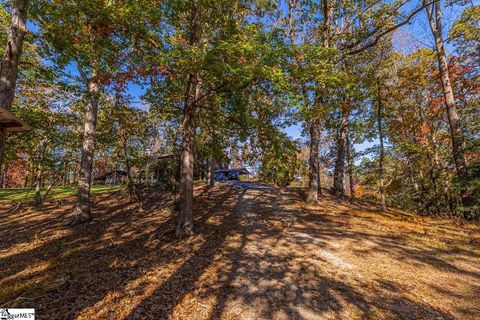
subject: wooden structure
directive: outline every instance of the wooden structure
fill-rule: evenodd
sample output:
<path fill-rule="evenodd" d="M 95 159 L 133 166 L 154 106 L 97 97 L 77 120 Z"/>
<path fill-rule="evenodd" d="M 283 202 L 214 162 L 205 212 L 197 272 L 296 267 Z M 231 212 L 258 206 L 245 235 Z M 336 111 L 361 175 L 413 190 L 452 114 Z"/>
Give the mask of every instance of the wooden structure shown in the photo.
<path fill-rule="evenodd" d="M 168 169 L 172 167 L 172 163 L 174 160 L 174 154 L 165 154 L 153 153 L 149 158 L 149 162 L 146 169 L 142 171 L 138 178 L 139 182 L 147 182 L 151 183 L 162 182 L 167 182 L 171 180 L 173 172 Z"/>
<path fill-rule="evenodd" d="M 127 182 L 127 172 L 122 170 L 114 170 L 103 174 L 97 177 L 93 180 L 94 184 L 99 185 L 112 185 L 123 184 Z"/>
<path fill-rule="evenodd" d="M 2 107 L 0 107 L 0 136 L 5 135 L 10 132 L 30 131 L 33 128 L 21 120 L 15 117 L 11 112 L 6 109 Z"/>
<path fill-rule="evenodd" d="M 240 175 L 245 175 L 249 176 L 250 172 L 245 168 L 233 168 L 229 169 L 222 169 L 214 171 L 214 179 L 218 181 L 233 180 L 240 180 Z"/>

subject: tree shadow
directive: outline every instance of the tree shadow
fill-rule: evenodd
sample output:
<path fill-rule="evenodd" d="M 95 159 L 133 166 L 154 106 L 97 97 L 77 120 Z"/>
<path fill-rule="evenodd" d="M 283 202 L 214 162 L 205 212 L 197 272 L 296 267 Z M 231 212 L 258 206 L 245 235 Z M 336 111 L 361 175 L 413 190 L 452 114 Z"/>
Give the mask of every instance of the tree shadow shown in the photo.
<path fill-rule="evenodd" d="M 452 319 L 451 315 L 431 306 L 414 301 L 407 297 L 399 297 L 393 284 L 382 283 L 377 285 L 379 291 L 369 295 L 348 283 L 322 272 L 322 267 L 331 262 L 311 250 L 317 247 L 327 247 L 332 238 L 341 238 L 342 233 L 323 232 L 330 228 L 340 228 L 341 224 L 327 217 L 320 217 L 304 210 L 284 208 L 283 204 L 292 203 L 296 200 L 281 195 L 281 191 L 272 188 L 241 183 L 241 195 L 231 215 L 223 221 L 217 233 L 209 237 L 198 252 L 184 263 L 165 281 L 128 314 L 127 318 L 140 319 L 155 315 L 159 318 L 180 318 L 191 317 L 201 319 L 233 319 L 237 318 L 258 319 L 315 319 L 332 317 L 341 318 L 349 317 L 352 308 L 363 318 L 375 317 L 379 309 L 385 317 L 409 318 L 408 314 Z M 309 222 L 324 225 L 322 230 L 311 228 Z M 197 308 L 205 301 L 205 308 Z M 285 230 L 290 230 L 291 234 L 287 235 Z M 306 236 L 299 237 L 300 232 Z"/>
<path fill-rule="evenodd" d="M 372 318 L 399 319 L 454 319 L 449 312 L 405 294 L 409 289 L 396 279 L 380 276 L 376 278 L 365 278 L 366 270 L 361 270 L 343 254 L 344 247 L 361 259 L 373 259 L 372 254 L 389 257 L 404 264 L 422 263 L 436 269 L 440 272 L 478 281 L 479 272 L 452 263 L 441 257 L 452 253 L 447 250 L 411 247 L 400 234 L 378 234 L 354 228 L 360 217 L 351 210 L 367 210 L 368 206 L 361 204 L 350 206 L 323 199 L 322 205 L 315 208 L 303 205 L 299 196 L 287 190 L 276 189 L 267 185 L 238 182 L 219 184 L 211 189 L 197 188 L 195 200 L 195 236 L 178 241 L 174 234 L 176 215 L 172 213 L 175 198 L 169 194 L 153 194 L 141 210 L 121 197 L 98 196 L 94 209 L 95 221 L 70 230 L 64 226 L 66 210 L 57 210 L 44 220 L 22 212 L 21 218 L 0 225 L 8 241 L 4 245 L 0 262 L 0 286 L 19 294 L 0 295 L 0 306 L 20 295 L 36 299 L 11 302 L 8 307 L 36 307 L 39 318 L 127 319 L 206 318 L 297 319 L 347 318 L 366 319 Z M 454 289 L 431 287 L 438 295 L 454 297 L 474 302 L 475 298 L 469 293 L 458 293 Z M 36 235 L 45 235 L 46 240 L 30 247 L 23 246 L 36 239 Z M 473 252 L 459 250 L 456 254 L 469 258 L 475 257 Z M 471 315 L 475 313 L 459 307 L 460 314 Z M 18 283 L 29 283 L 28 287 L 16 288 Z M 48 239 L 49 232 L 59 234 Z M 28 219 L 34 217 L 35 223 L 29 223 Z"/>

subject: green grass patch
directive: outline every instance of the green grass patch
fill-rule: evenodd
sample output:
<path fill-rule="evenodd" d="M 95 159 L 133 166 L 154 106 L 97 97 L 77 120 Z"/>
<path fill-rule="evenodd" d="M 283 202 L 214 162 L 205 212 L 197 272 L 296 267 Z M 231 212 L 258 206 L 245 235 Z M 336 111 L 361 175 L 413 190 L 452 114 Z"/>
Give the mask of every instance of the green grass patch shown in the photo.
<path fill-rule="evenodd" d="M 28 194 L 29 188 L 7 188 L 5 189 L 0 189 L 0 203 L 11 202 L 17 202 L 25 200 L 28 201 L 34 201 L 34 195 L 35 193 L 33 189 Z M 57 199 L 61 198 L 70 197 L 76 195 L 76 186 L 68 186 L 66 187 L 53 187 L 49 195 L 49 199 Z M 120 190 L 124 187 L 120 185 L 111 185 L 107 186 L 103 185 L 95 185 L 91 187 L 91 194 Z M 42 193 L 43 195 L 47 188 L 42 188 Z"/>

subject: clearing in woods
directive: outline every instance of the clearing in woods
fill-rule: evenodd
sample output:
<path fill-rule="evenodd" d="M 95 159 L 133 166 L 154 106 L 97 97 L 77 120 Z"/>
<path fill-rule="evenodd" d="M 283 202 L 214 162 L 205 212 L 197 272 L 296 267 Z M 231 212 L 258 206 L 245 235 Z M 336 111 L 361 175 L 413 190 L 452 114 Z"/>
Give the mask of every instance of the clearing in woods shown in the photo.
<path fill-rule="evenodd" d="M 72 205 L 48 204 L 41 213 L 27 208 L 15 213 L 8 213 L 9 206 L 0 207 L 0 306 L 36 308 L 37 319 L 370 319 L 479 319 L 480 312 L 480 225 L 445 219 L 433 219 L 395 210 L 382 214 L 369 204 L 338 202 L 328 196 L 322 197 L 319 206 L 306 206 L 301 200 L 297 191 L 278 189 L 261 183 L 222 183 L 210 189 L 197 185 L 195 203 L 196 235 L 179 241 L 174 234 L 176 215 L 172 214 L 173 198 L 170 194 L 154 194 L 140 207 L 127 201 L 124 191 L 94 196 L 94 221 L 72 228 L 67 226 Z"/>

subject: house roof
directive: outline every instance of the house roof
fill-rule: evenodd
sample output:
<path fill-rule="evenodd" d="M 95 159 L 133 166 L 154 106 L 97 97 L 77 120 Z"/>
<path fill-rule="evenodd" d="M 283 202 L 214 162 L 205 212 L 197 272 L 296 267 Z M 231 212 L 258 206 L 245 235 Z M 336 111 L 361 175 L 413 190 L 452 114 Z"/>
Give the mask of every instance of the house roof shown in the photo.
<path fill-rule="evenodd" d="M 2 107 L 0 107 L 0 135 L 2 135 L 8 132 L 30 131 L 33 128 L 27 124 L 23 121 L 17 118 L 10 112 L 6 109 Z"/>
<path fill-rule="evenodd" d="M 235 172 L 241 175 L 244 174 L 250 174 L 250 172 L 245 168 L 232 168 L 230 169 L 220 169 L 213 172 L 216 173 L 228 173 L 232 172 L 233 173 Z"/>

